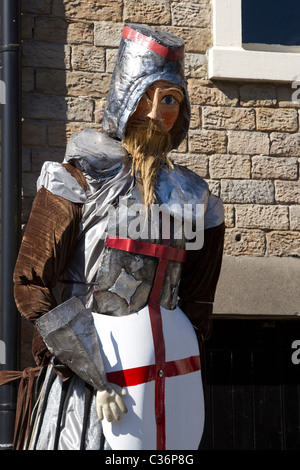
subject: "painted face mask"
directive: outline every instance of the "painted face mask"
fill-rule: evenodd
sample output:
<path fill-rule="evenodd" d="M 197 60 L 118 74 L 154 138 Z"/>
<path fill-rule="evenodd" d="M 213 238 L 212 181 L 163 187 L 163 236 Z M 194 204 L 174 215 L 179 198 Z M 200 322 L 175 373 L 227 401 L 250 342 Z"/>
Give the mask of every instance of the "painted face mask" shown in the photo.
<path fill-rule="evenodd" d="M 138 110 L 146 95 L 151 101 L 156 99 L 153 93 L 150 97 L 147 91 L 156 82 L 163 84 L 167 82 L 180 88 L 182 96 L 179 103 L 178 116 L 170 128 L 171 142 L 171 148 L 177 148 L 184 139 L 188 130 L 190 119 L 190 105 L 184 75 L 184 43 L 182 39 L 173 34 L 155 29 L 146 25 L 132 24 L 127 24 L 124 28 L 119 48 L 115 67 L 104 113 L 102 126 L 105 133 L 114 138 L 120 140 L 124 138 L 129 118 Z M 168 96 L 163 105 L 168 106 Z"/>

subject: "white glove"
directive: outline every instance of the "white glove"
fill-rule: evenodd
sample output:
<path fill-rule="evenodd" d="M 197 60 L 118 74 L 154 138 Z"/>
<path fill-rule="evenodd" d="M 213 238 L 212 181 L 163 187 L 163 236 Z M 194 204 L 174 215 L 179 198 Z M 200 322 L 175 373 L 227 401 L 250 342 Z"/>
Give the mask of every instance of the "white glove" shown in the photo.
<path fill-rule="evenodd" d="M 109 422 L 121 419 L 121 412 L 127 414 L 127 409 L 122 398 L 122 396 L 126 395 L 126 390 L 114 384 L 109 384 L 109 389 L 102 391 L 97 391 L 96 398 L 96 406 L 98 418 L 101 420 L 105 419 Z"/>

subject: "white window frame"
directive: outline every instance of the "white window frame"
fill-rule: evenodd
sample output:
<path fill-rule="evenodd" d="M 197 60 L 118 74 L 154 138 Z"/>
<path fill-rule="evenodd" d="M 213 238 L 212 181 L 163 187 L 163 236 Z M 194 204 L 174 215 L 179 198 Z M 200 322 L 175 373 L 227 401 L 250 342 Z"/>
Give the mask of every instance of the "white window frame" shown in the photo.
<path fill-rule="evenodd" d="M 271 47 L 258 45 L 251 45 L 257 50 L 249 50 L 249 45 L 243 47 L 242 42 L 242 9 L 241 0 L 212 0 L 213 14 L 213 45 L 208 52 L 208 75 L 210 79 L 258 80 L 270 81 L 289 82 L 300 80 L 300 57 L 299 48 L 291 48 L 287 46 L 280 46 L 276 49 Z"/>

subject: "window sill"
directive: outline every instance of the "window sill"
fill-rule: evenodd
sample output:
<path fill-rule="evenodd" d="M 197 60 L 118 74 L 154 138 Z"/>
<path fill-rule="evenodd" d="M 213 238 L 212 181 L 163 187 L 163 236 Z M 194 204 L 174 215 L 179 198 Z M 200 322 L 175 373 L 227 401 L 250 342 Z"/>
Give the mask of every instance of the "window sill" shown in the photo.
<path fill-rule="evenodd" d="M 254 80 L 274 81 L 283 82 L 292 82 L 300 79 L 300 53 L 258 51 L 246 50 L 242 47 L 214 46 L 208 52 L 208 75 L 210 79 Z"/>

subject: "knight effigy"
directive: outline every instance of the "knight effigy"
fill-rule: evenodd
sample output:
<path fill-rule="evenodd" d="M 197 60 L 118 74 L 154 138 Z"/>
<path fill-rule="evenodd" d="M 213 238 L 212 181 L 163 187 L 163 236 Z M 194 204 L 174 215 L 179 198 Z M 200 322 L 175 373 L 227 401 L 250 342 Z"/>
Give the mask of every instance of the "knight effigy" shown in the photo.
<path fill-rule="evenodd" d="M 35 325 L 32 352 L 39 370 L 36 386 L 36 397 L 24 450 L 155 450 L 198 449 L 204 428 L 205 341 L 210 335 L 213 303 L 221 266 L 224 232 L 224 216 L 222 201 L 211 193 L 205 180 L 190 169 L 174 163 L 168 155 L 187 138 L 191 111 L 184 72 L 184 41 L 173 34 L 144 25 L 127 24 L 124 28 L 103 116 L 102 130 L 85 129 L 73 135 L 68 143 L 63 163 L 45 161 L 37 183 L 37 192 L 23 238 L 14 273 L 15 297 L 18 311 Z"/>

